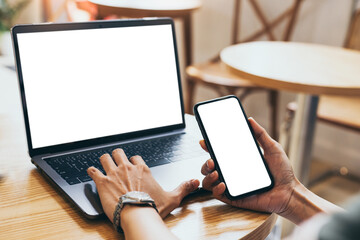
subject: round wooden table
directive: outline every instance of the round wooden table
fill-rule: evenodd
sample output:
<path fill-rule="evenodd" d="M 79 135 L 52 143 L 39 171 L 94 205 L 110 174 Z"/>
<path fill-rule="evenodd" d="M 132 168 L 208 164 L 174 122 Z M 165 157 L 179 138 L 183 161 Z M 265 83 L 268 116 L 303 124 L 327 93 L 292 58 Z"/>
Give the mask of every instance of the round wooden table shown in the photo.
<path fill-rule="evenodd" d="M 190 65 L 192 61 L 192 22 L 191 13 L 201 7 L 201 0 L 115 0 L 89 0 L 98 6 L 98 17 L 101 19 L 111 15 L 115 15 L 121 17 L 137 18 L 150 17 L 170 17 L 182 20 L 184 27 L 184 39 L 186 62 L 186 66 Z"/>
<path fill-rule="evenodd" d="M 3 176 L 0 180 L 0 239 L 111 239 L 123 239 L 123 235 L 117 233 L 108 219 L 104 217 L 96 220 L 88 220 L 68 201 L 42 175 L 31 162 L 30 158 L 27 152 L 27 145 L 18 87 L 15 71 L 4 67 L 2 59 L 0 56 L 0 94 L 1 98 L 0 105 L 0 172 Z M 199 192 L 185 198 L 180 207 L 176 208 L 165 220 L 166 224 L 177 237 L 184 239 L 263 239 L 269 234 L 277 219 L 277 215 L 257 212 L 232 207 L 215 199 L 208 192 Z M 179 179 L 179 183 L 183 180 Z"/>
<path fill-rule="evenodd" d="M 333 95 L 360 96 L 360 52 L 342 48 L 326 46 L 314 44 L 290 42 L 250 42 L 231 46 L 224 49 L 221 53 L 221 58 L 230 71 L 260 86 L 273 89 L 291 91 L 299 93 L 298 98 L 298 109 L 296 112 L 289 156 L 294 165 L 295 173 L 301 181 L 306 183 L 311 159 L 311 151 L 316 120 L 316 116 L 319 97 L 317 96 L 322 94 Z"/>

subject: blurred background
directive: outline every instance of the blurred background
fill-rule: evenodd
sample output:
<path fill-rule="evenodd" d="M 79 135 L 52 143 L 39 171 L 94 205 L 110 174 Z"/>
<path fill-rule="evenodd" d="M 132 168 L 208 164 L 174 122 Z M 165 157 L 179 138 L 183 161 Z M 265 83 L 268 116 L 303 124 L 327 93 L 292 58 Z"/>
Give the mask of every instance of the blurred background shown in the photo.
<path fill-rule="evenodd" d="M 360 131 L 356 131 L 321 122 L 317 123 L 313 151 L 313 158 L 310 179 L 313 179 L 325 172 L 330 170 L 338 173 L 325 178 L 312 186 L 312 190 L 321 196 L 340 205 L 344 204 L 348 198 L 357 193 L 360 188 L 359 178 L 360 174 Z M 360 25 L 355 18 L 359 5 L 357 0 L 303 0 L 298 12 L 289 41 L 313 43 L 341 47 L 345 46 L 352 26 L 352 45 L 346 45 L 356 50 L 360 44 Z M 93 20 L 100 18 L 97 6 L 89 1 L 62 0 L 0 0 L 1 5 L 1 23 L 0 34 L 2 57 L 12 56 L 11 45 L 6 45 L 9 41 L 6 37 L 7 24 L 27 23 L 81 21 Z M 192 11 L 191 31 L 192 35 L 191 47 L 192 63 L 194 64 L 206 61 L 216 56 L 225 47 L 232 44 L 233 23 L 235 0 L 202 0 L 198 8 Z M 285 11 L 293 6 L 294 0 L 257 0 L 256 2 L 262 13 L 259 15 L 250 0 L 243 0 L 239 11 L 238 32 L 238 39 L 244 39 L 263 28 L 261 14 L 269 23 L 274 20 Z M 253 117 L 270 132 L 271 124 L 269 120 L 270 110 L 267 103 L 267 93 L 260 91 L 248 96 L 243 102 L 248 115 Z M 189 98 L 186 77 L 186 59 L 184 47 L 184 23 L 176 18 L 176 27 L 185 100 Z M 279 94 L 277 127 L 280 127 L 285 118 L 288 103 L 296 99 L 296 93 L 281 91 Z M 194 102 L 209 99 L 219 96 L 217 92 L 210 88 L 203 86 L 199 86 L 195 89 Z M 276 39 L 281 40 L 288 23 L 283 21 L 273 28 L 273 34 Z M 121 18 L 125 17 L 107 13 L 106 19 Z M 5 11 L 7 6 L 13 6 L 13 11 Z M 266 35 L 256 40 L 270 40 Z M 132 0 L 137 3 L 141 0 Z M 154 2 L 162 2 L 158 0 Z"/>

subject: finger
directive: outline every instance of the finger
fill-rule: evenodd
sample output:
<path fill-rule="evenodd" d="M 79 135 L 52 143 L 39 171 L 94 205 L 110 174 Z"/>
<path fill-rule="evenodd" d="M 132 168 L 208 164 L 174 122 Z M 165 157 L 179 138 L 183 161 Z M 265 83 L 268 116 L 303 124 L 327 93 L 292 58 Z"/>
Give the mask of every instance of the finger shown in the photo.
<path fill-rule="evenodd" d="M 250 117 L 249 119 L 248 119 L 254 131 L 255 137 L 260 144 L 262 148 L 266 151 L 272 150 L 276 142 L 271 138 L 264 128 L 257 123 L 254 119 Z"/>
<path fill-rule="evenodd" d="M 206 161 L 204 165 L 203 163 L 201 170 L 201 173 L 206 176 L 207 175 L 214 171 L 215 167 L 215 165 L 212 159 L 210 159 Z"/>
<path fill-rule="evenodd" d="M 214 187 L 212 191 L 213 191 L 213 193 L 214 197 L 219 198 L 221 198 L 225 191 L 226 187 L 225 183 L 223 182 L 220 183 Z"/>
<path fill-rule="evenodd" d="M 96 185 L 98 183 L 101 178 L 105 177 L 101 171 L 96 168 L 92 166 L 93 167 L 89 167 L 87 170 L 88 175 L 92 178 Z"/>
<path fill-rule="evenodd" d="M 178 200 L 179 204 L 181 202 L 183 198 L 189 194 L 194 191 L 198 188 L 200 184 L 199 180 L 195 179 L 194 179 L 184 182 L 177 187 L 173 192 Z"/>
<path fill-rule="evenodd" d="M 141 164 L 146 165 L 145 162 L 141 156 L 137 155 L 135 156 L 134 156 L 130 158 L 130 162 L 134 164 L 135 165 L 139 165 Z"/>
<path fill-rule="evenodd" d="M 101 165 L 102 165 L 106 173 L 109 173 L 111 170 L 112 169 L 116 168 L 116 166 L 113 160 L 110 156 L 109 154 L 103 154 L 100 158 Z"/>
<path fill-rule="evenodd" d="M 129 163 L 128 159 L 125 153 L 122 148 L 118 148 L 114 150 L 113 149 L 112 155 L 114 160 L 118 166 L 124 165 Z"/>
<path fill-rule="evenodd" d="M 232 205 L 233 205 L 232 201 L 226 197 L 224 193 L 226 189 L 226 185 L 222 182 L 216 186 L 214 187 L 213 192 L 213 196 L 217 199 L 227 204 Z M 237 200 L 236 205 L 239 206 L 240 206 L 239 203 L 241 200 Z"/>
<path fill-rule="evenodd" d="M 219 180 L 219 176 L 217 171 L 213 171 L 213 172 L 205 177 L 202 182 L 202 187 L 207 190 L 212 191 L 213 187 L 217 184 Z"/>
<path fill-rule="evenodd" d="M 204 140 L 200 140 L 199 143 L 203 149 L 207 152 L 208 152 L 208 150 Z"/>

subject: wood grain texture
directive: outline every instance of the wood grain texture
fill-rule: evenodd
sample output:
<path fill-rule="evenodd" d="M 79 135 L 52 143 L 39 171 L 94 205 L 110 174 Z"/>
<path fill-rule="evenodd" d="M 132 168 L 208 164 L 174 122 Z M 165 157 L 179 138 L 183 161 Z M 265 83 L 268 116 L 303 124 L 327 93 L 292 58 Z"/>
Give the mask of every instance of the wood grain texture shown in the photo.
<path fill-rule="evenodd" d="M 327 96 L 321 96 L 318 111 L 318 118 L 324 121 L 334 124 L 349 128 L 355 130 L 360 131 L 360 97 L 349 97 Z"/>
<path fill-rule="evenodd" d="M 335 96 L 321 95 L 320 98 L 318 110 L 317 115 L 318 120 L 331 124 L 352 130 L 359 131 L 360 133 L 360 97 L 347 97 Z M 297 110 L 297 104 L 294 102 L 290 102 L 287 106 L 287 110 L 294 112 Z"/>
<path fill-rule="evenodd" d="M 221 53 L 221 59 L 226 64 L 230 71 L 260 86 L 281 90 L 291 91 L 317 95 L 323 94 L 336 95 L 360 95 L 360 80 L 359 82 L 360 70 L 359 66 L 360 58 L 360 52 L 341 48 L 305 43 L 283 42 L 254 42 L 235 45 L 225 48 Z"/>
<path fill-rule="evenodd" d="M 4 68 L 0 66 L 0 98 L 0 172 L 6 175 L 0 181 L 0 239 L 122 239 L 123 236 L 115 232 L 109 220 L 105 218 L 94 220 L 88 220 L 50 184 L 46 180 L 32 164 L 27 153 L 26 139 L 15 72 Z M 277 218 L 275 214 L 260 213 L 231 207 L 211 197 L 210 193 L 200 192 L 186 198 L 181 206 L 173 211 L 165 220 L 169 228 L 181 239 L 263 239 L 268 235 Z"/>

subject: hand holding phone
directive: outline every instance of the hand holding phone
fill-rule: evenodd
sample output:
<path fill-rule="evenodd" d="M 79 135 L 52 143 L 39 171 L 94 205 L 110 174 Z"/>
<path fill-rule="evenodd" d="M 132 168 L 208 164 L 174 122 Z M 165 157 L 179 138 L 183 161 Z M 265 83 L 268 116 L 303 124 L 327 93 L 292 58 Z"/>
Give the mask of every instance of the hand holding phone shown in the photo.
<path fill-rule="evenodd" d="M 273 187 L 274 183 L 273 178 L 269 170 L 255 138 L 248 120 L 239 100 L 234 96 L 229 96 L 195 104 L 194 109 L 195 115 L 207 147 L 211 156 L 215 163 L 215 167 L 219 174 L 220 181 L 224 182 L 226 186 L 226 194 L 229 199 L 233 199 L 247 196 L 269 190 Z"/>

